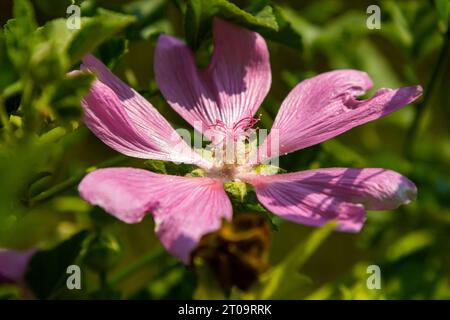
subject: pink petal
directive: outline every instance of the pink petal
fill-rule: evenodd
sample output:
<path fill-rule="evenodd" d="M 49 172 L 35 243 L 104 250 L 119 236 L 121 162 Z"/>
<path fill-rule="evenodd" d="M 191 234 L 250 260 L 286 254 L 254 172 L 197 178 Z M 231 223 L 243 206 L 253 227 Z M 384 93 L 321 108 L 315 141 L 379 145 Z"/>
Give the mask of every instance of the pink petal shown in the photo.
<path fill-rule="evenodd" d="M 179 40 L 173 37 L 165 35 L 160 36 L 156 50 L 154 68 L 157 82 L 162 93 L 168 102 L 183 118 L 197 129 L 208 135 L 205 129 L 219 120 L 223 122 L 229 127 L 243 118 L 253 116 L 268 92 L 271 84 L 271 74 L 268 49 L 264 39 L 258 34 L 216 18 L 213 25 L 214 45 L 214 51 L 210 65 L 206 70 L 199 70 L 196 65 L 194 56 L 189 47 Z"/>
<path fill-rule="evenodd" d="M 275 214 L 292 221 L 308 225 L 319 226 L 331 220 L 337 220 L 339 224 L 338 229 L 342 231 L 357 232 L 362 228 L 365 218 L 365 209 L 372 210 L 385 210 L 394 209 L 403 204 L 407 204 L 416 198 L 417 189 L 414 184 L 404 176 L 390 170 L 373 168 L 363 169 L 332 168 L 328 169 L 307 170 L 299 172 L 267 176 L 255 175 L 242 177 L 254 185 L 258 199 L 264 206 Z"/>
<path fill-rule="evenodd" d="M 96 72 L 98 80 L 94 82 L 88 95 L 81 101 L 85 111 L 85 120 L 86 124 L 96 136 L 113 149 L 126 155 L 139 158 L 163 160 L 196 164 L 208 168 L 210 165 L 191 149 L 181 137 L 150 103 L 114 75 L 97 59 L 90 55 L 84 58 L 82 69 Z"/>
<path fill-rule="evenodd" d="M 397 89 L 379 89 L 373 97 L 367 100 L 356 100 L 356 96 L 361 96 L 372 86 L 372 82 L 368 75 L 364 72 L 353 70 L 338 70 L 321 74 L 298 84 L 289 94 L 283 102 L 271 130 L 278 130 L 277 134 L 279 141 L 279 151 L 270 149 L 271 133 L 260 150 L 262 160 L 308 147 L 332 138 L 355 127 L 382 117 L 417 99 L 423 93 L 420 86 L 405 87 Z M 266 158 L 264 154 L 265 147 L 269 148 Z"/>
<path fill-rule="evenodd" d="M 92 204 L 98 205 L 121 220 L 131 224 L 142 220 L 147 211 L 151 211 L 155 220 L 157 232 L 163 244 L 167 250 L 187 263 L 189 262 L 189 255 L 202 235 L 220 229 L 222 218 L 231 219 L 232 215 L 232 207 L 220 181 L 212 178 L 190 177 L 163 175 L 140 169 L 132 168 L 109 168 L 94 171 L 86 176 L 79 186 L 79 191 L 82 197 Z"/>
<path fill-rule="evenodd" d="M 24 281 L 24 277 L 28 266 L 29 261 L 36 252 L 36 249 L 31 249 L 26 251 L 22 251 L 6 249 L 0 249 L 0 283 L 13 283 L 20 284 Z"/>

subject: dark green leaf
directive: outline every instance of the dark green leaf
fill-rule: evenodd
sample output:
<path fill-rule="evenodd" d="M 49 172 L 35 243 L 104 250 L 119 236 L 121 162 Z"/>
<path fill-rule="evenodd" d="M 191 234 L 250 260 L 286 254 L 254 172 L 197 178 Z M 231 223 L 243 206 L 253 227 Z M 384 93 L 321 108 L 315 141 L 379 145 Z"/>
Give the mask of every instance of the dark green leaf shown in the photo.
<path fill-rule="evenodd" d="M 270 2 L 268 1 L 264 1 L 261 3 L 265 6 L 255 6 L 249 10 L 257 16 L 262 17 L 269 14 L 274 16 L 276 20 L 278 26 L 278 30 L 274 30 L 263 28 L 256 27 L 255 30 L 259 32 L 266 38 L 290 47 L 296 49 L 302 49 L 303 46 L 301 34 L 294 29 L 284 13 L 283 8 L 274 5 L 271 7 L 265 4 Z"/>
<path fill-rule="evenodd" d="M 256 28 L 265 30 L 278 31 L 278 24 L 273 12 L 272 8 L 268 6 L 264 8 L 255 16 L 250 13 L 241 9 L 232 3 L 225 0 L 188 0 L 185 15 L 185 34 L 187 42 L 193 49 L 197 49 L 200 45 L 202 41 L 206 39 L 210 34 L 212 18 L 215 16 L 237 23 L 252 29 Z"/>
<path fill-rule="evenodd" d="M 113 38 L 100 45 L 97 51 L 99 57 L 105 65 L 107 65 L 109 69 L 113 69 L 124 55 L 128 52 L 128 40 L 124 38 Z"/>
<path fill-rule="evenodd" d="M 87 231 L 82 231 L 52 249 L 40 251 L 34 255 L 30 262 L 26 276 L 26 281 L 28 286 L 38 299 L 43 299 L 56 298 L 62 291 L 67 291 L 66 284 L 67 272 L 67 267 L 74 264 L 82 249 L 84 241 L 87 235 Z"/>

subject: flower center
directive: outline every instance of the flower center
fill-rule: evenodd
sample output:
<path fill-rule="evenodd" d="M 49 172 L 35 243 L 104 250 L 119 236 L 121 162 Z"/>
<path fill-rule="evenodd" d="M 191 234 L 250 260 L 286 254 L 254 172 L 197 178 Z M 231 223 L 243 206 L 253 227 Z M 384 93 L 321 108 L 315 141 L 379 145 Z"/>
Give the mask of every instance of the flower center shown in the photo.
<path fill-rule="evenodd" d="M 243 138 L 248 139 L 255 132 L 251 128 L 261 119 L 248 116 L 241 119 L 230 127 L 225 123 L 221 120 L 217 119 L 215 123 L 208 126 L 208 130 L 212 131 L 212 141 L 214 144 L 219 143 L 223 140 L 226 139 L 237 141 L 241 140 Z"/>
<path fill-rule="evenodd" d="M 248 161 L 250 152 L 256 152 L 256 130 L 252 128 L 260 119 L 248 116 L 243 118 L 236 122 L 231 126 L 229 126 L 221 120 L 216 120 L 216 122 L 208 127 L 212 143 L 209 147 L 211 151 L 214 165 L 213 171 L 216 173 L 220 172 L 222 176 L 232 178 L 235 174 L 239 167 L 248 166 Z"/>

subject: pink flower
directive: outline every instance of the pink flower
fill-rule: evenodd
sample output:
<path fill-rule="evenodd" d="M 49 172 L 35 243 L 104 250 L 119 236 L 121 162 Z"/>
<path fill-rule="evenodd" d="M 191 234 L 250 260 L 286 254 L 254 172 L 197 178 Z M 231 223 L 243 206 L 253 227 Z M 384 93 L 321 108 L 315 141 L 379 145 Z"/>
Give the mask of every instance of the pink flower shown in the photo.
<path fill-rule="evenodd" d="M 117 78 L 102 64 L 92 56 L 87 56 L 82 68 L 96 72 L 98 77 L 89 93 L 83 100 L 86 124 L 103 142 L 123 154 L 138 158 L 167 160 L 197 165 L 205 171 L 205 177 L 186 177 L 158 174 L 137 168 L 112 168 L 96 170 L 87 175 L 79 186 L 80 195 L 92 204 L 99 205 L 122 221 L 133 224 L 141 221 L 147 212 L 151 212 L 156 223 L 156 231 L 166 249 L 188 264 L 191 251 L 202 236 L 219 228 L 222 218 L 232 219 L 232 205 L 223 187 L 223 182 L 237 180 L 252 184 L 261 203 L 273 213 L 291 221 L 318 227 L 330 220 L 338 220 L 338 231 L 358 232 L 362 228 L 365 218 L 365 210 L 387 210 L 412 201 L 416 195 L 416 187 L 411 181 L 397 173 L 386 169 L 354 169 L 340 168 L 309 170 L 293 173 L 266 175 L 258 174 L 253 162 L 227 164 L 204 158 L 190 148 L 151 104 Z M 198 130 L 213 141 L 213 153 L 222 147 L 221 141 L 241 138 L 255 122 L 253 117 L 269 90 L 271 82 L 269 55 L 265 41 L 260 35 L 216 18 L 213 25 L 214 40 L 214 54 L 207 70 L 198 70 L 192 51 L 183 43 L 172 36 L 160 35 L 156 50 L 154 67 L 159 88 L 171 107 Z M 332 138 L 354 127 L 382 117 L 417 99 L 422 94 L 422 88 L 417 86 L 394 89 L 379 89 L 371 99 L 356 100 L 373 85 L 366 73 L 354 70 L 338 70 L 322 74 L 298 84 L 283 102 L 269 135 L 252 159 L 259 162 L 313 145 Z M 271 147 L 278 129 L 279 149 Z"/>
<path fill-rule="evenodd" d="M 20 251 L 8 249 L 0 249 L 0 284 L 5 283 L 12 283 L 16 284 L 23 285 L 25 279 L 24 279 L 28 264 L 33 255 L 36 253 L 36 249 L 32 249 L 25 251 Z"/>

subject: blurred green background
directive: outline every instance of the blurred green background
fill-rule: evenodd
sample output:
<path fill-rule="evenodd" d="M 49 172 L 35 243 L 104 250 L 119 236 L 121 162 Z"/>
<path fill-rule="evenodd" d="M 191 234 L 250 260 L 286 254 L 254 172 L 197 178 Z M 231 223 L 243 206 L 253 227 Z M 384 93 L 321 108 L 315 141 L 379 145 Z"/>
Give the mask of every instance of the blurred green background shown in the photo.
<path fill-rule="evenodd" d="M 352 68 L 366 71 L 373 78 L 374 89 L 422 84 L 425 95 L 417 102 L 383 119 L 364 125 L 331 140 L 281 158 L 280 166 L 289 171 L 321 167 L 382 167 L 397 171 L 410 178 L 419 188 L 416 202 L 393 211 L 370 212 L 365 226 L 360 234 L 330 233 L 328 229 L 317 229 L 276 220 L 278 231 L 273 231 L 266 279 L 247 292 L 233 289 L 229 295 L 234 298 L 335 299 L 450 299 L 450 103 L 449 0 L 371 1 L 276 1 L 250 0 L 232 2 L 260 19 L 255 23 L 223 4 L 214 13 L 258 31 L 268 40 L 272 70 L 272 87 L 261 109 L 261 126 L 269 129 L 283 99 L 299 81 L 325 71 L 341 68 Z M 153 0 L 127 1 L 77 1 L 87 22 L 82 28 L 84 33 L 74 40 L 62 31 L 64 20 L 36 36 L 30 36 L 36 28 L 26 10 L 13 10 L 13 1 L 1 0 L 0 17 L 2 27 L 14 15 L 19 26 L 16 38 L 2 28 L 0 55 L 1 70 L 0 83 L 2 117 L 0 157 L 0 247 L 25 249 L 33 246 L 49 250 L 55 269 L 38 279 L 28 276 L 29 284 L 39 298 L 75 298 L 215 298 L 218 288 L 208 287 L 208 281 L 180 263 L 163 251 L 153 231 L 153 223 L 150 216 L 138 225 L 127 225 L 90 206 L 79 197 L 75 187 L 89 168 L 115 165 L 146 166 L 142 161 L 123 157 L 103 144 L 81 123 L 79 100 L 89 87 L 90 78 L 63 82 L 65 72 L 76 67 L 82 54 L 92 50 L 123 80 L 143 94 L 177 128 L 190 128 L 167 104 L 158 91 L 153 71 L 153 54 L 158 35 L 162 32 L 179 36 L 198 48 L 197 55 L 200 64 L 206 65 L 208 57 L 204 48 L 210 36 L 207 21 L 197 26 L 185 1 Z M 61 0 L 32 0 L 38 26 L 42 26 L 52 19 L 66 18 L 66 8 L 72 2 Z M 59 289 L 64 263 L 73 261 L 83 265 L 83 290 L 69 292 Z M 381 267 L 382 285 L 381 290 L 369 290 L 366 286 L 368 265 L 377 265 Z M 373 3 L 381 7 L 381 30 L 366 28 L 367 7 Z M 15 298 L 18 292 L 14 286 L 0 286 L 0 297 Z M 72 236 L 85 229 L 89 232 L 80 236 L 82 241 Z M 44 262 L 37 261 L 33 268 L 47 268 Z M 98 13 L 98 7 L 111 11 Z M 193 29 L 200 30 L 196 39 Z M 45 288 L 44 281 L 53 285 Z"/>

